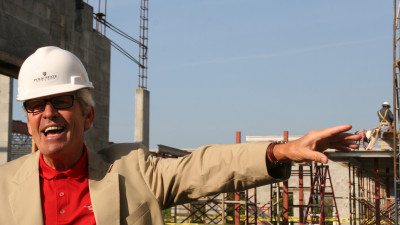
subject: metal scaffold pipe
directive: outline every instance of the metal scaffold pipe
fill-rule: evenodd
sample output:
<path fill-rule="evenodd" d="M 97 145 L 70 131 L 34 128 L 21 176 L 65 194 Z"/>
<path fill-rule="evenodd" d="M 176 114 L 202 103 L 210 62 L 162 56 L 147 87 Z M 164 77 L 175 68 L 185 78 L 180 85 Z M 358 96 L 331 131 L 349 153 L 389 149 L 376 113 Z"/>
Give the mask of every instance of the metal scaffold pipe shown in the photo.
<path fill-rule="evenodd" d="M 398 178 L 399 173 L 398 169 L 399 165 L 399 157 L 398 152 L 399 152 L 397 140 L 398 125 L 399 105 L 398 79 L 399 73 L 399 64 L 398 66 L 399 58 L 399 48 L 398 46 L 399 42 L 398 37 L 399 39 L 399 15 L 398 0 L 394 0 L 393 3 L 393 65 L 393 71 L 392 76 L 393 82 L 393 97 L 394 115 L 394 119 L 393 123 L 394 127 L 393 138 L 393 152 L 394 184 L 395 206 L 395 224 L 398 224 L 398 198 L 399 176 Z"/>

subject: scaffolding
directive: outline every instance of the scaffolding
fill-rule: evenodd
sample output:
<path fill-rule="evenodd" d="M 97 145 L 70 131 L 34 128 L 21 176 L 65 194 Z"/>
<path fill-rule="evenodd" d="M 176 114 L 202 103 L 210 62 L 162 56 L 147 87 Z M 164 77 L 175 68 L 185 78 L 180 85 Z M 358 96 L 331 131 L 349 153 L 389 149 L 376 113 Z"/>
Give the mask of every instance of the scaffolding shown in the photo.
<path fill-rule="evenodd" d="M 289 183 L 285 182 L 274 183 L 270 185 L 270 208 L 269 213 L 270 222 L 274 224 L 281 224 L 296 223 L 303 224 L 305 208 L 306 208 L 305 201 L 305 193 L 309 193 L 312 182 L 312 171 L 313 167 L 312 164 L 304 163 L 306 164 L 296 164 L 292 165 L 292 169 L 291 180 L 294 181 Z M 285 200 L 283 199 L 288 199 L 286 209 L 283 203 Z M 297 176 L 297 182 L 294 180 Z M 310 183 L 307 186 L 306 183 Z"/>
<path fill-rule="evenodd" d="M 399 45 L 400 37 L 400 27 L 399 25 L 400 19 L 399 15 L 400 11 L 399 4 L 399 0 L 393 0 L 393 94 L 394 118 L 394 125 L 393 144 L 394 148 L 393 152 L 394 184 L 394 188 L 395 204 L 394 208 L 395 214 L 395 224 L 398 225 L 398 207 L 400 180 L 400 162 L 398 140 L 398 129 L 399 131 L 398 116 L 400 115 L 399 96 L 399 83 L 400 51 Z"/>
<path fill-rule="evenodd" d="M 11 142 L 11 148 L 9 152 L 10 155 L 8 156 L 9 160 L 13 160 L 22 156 L 30 153 L 31 151 L 31 146 L 32 140 L 31 136 L 28 131 L 26 123 L 25 123 L 21 121 L 13 121 L 12 125 Z"/>
<path fill-rule="evenodd" d="M 375 158 L 373 161 L 373 170 L 369 171 L 361 167 L 357 167 L 353 165 L 349 165 L 349 174 L 351 178 L 350 188 L 352 191 L 350 192 L 351 198 L 350 197 L 351 213 L 350 224 L 368 224 L 381 224 L 383 221 L 386 224 L 395 224 L 394 199 L 390 197 L 391 191 L 391 178 L 390 169 L 386 168 L 383 172 L 379 165 L 379 159 Z"/>
<path fill-rule="evenodd" d="M 250 190 L 246 192 L 222 194 L 203 198 L 189 204 L 175 207 L 169 210 L 166 222 L 181 223 L 234 224 L 273 224 L 277 225 L 286 224 L 352 224 L 395 224 L 395 204 L 392 186 L 393 180 L 392 161 L 392 151 L 360 151 L 342 152 L 333 151 L 327 153 L 330 158 L 341 168 L 339 173 L 335 171 L 340 177 L 333 177 L 329 169 L 338 167 L 331 167 L 326 165 L 306 163 L 292 165 L 292 175 L 288 182 L 282 182 Z M 190 152 L 183 153 L 184 151 L 160 145 L 160 153 L 171 157 L 175 151 L 181 156 Z M 341 179 L 340 192 L 337 196 L 332 180 Z M 264 194 L 269 191 L 269 200 L 263 202 L 258 199 L 258 193 Z M 237 144 L 241 138 L 240 133 L 236 133 Z M 288 137 L 288 133 L 284 132 L 284 138 Z M 348 184 L 348 189 L 341 184 Z M 341 215 L 347 211 L 346 216 Z"/>
<path fill-rule="evenodd" d="M 346 162 L 348 167 L 348 173 L 349 185 L 348 191 L 349 225 L 363 224 L 396 224 L 395 217 L 395 202 L 393 195 L 393 162 L 392 151 L 379 151 L 357 151 L 346 153 L 337 152 L 335 153 L 329 153 L 329 157 L 333 160 Z"/>
<path fill-rule="evenodd" d="M 241 192 L 221 194 L 209 197 L 205 197 L 193 202 L 183 205 L 174 207 L 166 211 L 166 222 L 177 223 L 196 223 L 219 224 L 284 224 L 295 223 L 304 224 L 306 205 L 304 199 L 310 194 L 313 183 L 314 177 L 319 177 L 319 183 L 314 185 L 315 189 L 321 190 L 320 184 L 330 178 L 330 174 L 320 177 L 318 174 L 320 170 L 316 169 L 316 174 L 312 173 L 314 165 L 305 163 L 307 164 L 296 164 L 292 166 L 292 182 L 286 181 L 272 184 L 265 187 L 260 187 Z M 160 145 L 159 148 L 159 156 L 168 157 L 179 157 L 189 153 L 178 149 Z M 270 189 L 269 198 L 266 202 L 259 201 L 257 193 L 266 191 Z M 240 143 L 241 137 L 241 133 L 236 131 L 236 143 Z M 288 141 L 288 131 L 283 132 L 283 140 Z M 298 183 L 293 183 L 294 177 L 298 177 Z M 326 197 L 331 192 L 326 187 Z M 313 208 L 317 211 L 321 209 L 317 207 Z M 331 183 L 329 188 L 334 189 Z M 329 203 L 327 205 L 321 207 L 329 207 Z"/>
<path fill-rule="evenodd" d="M 328 215 L 333 217 L 333 222 L 336 222 L 340 225 L 340 219 L 335 194 L 329 169 L 329 165 L 317 164 L 312 184 L 308 203 L 306 209 L 305 217 L 303 221 L 304 223 L 308 222 L 309 217 L 311 224 L 325 224 L 325 219 L 329 211 L 334 215 Z"/>
<path fill-rule="evenodd" d="M 197 200 L 187 204 L 176 206 L 170 209 L 166 210 L 164 214 L 166 222 L 177 223 L 194 223 L 217 224 L 233 224 L 237 225 L 242 224 L 258 224 L 265 223 L 267 219 L 265 217 L 269 208 L 266 204 L 259 204 L 257 201 L 257 187 L 243 192 L 225 193 L 201 198 Z M 159 145 L 158 156 L 172 158 L 180 157 L 189 154 L 190 152 L 163 145 Z M 236 132 L 236 143 L 241 143 L 241 132 Z"/>

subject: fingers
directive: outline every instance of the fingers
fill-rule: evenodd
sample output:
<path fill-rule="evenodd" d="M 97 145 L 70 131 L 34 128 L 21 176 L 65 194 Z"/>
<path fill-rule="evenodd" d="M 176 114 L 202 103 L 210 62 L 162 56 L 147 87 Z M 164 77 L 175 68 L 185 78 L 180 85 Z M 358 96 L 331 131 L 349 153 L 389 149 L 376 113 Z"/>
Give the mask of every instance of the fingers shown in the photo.
<path fill-rule="evenodd" d="M 331 138 L 332 143 L 333 142 L 338 141 L 357 141 L 362 139 L 362 135 L 356 134 L 344 133 L 340 133 L 335 136 Z"/>
<path fill-rule="evenodd" d="M 361 137 L 359 137 L 356 135 L 349 135 L 343 134 L 342 137 L 335 138 L 340 140 L 332 140 L 329 145 L 329 147 L 335 149 L 345 151 L 349 151 L 353 149 L 358 149 L 359 145 L 355 142 L 361 140 Z"/>
<path fill-rule="evenodd" d="M 319 145 L 320 147 L 325 145 L 326 146 L 319 149 L 317 150 L 323 151 L 327 149 L 328 148 L 332 148 L 343 151 L 349 151 L 353 149 L 358 149 L 358 145 L 354 142 L 361 140 L 362 136 L 357 134 L 345 133 L 344 132 L 349 130 L 353 126 L 349 125 L 340 125 L 342 126 L 338 126 L 318 131 L 315 133 L 319 133 L 320 140 L 319 138 L 319 140 L 322 145 Z"/>
<path fill-rule="evenodd" d="M 315 135 L 318 137 L 316 138 L 322 139 L 332 137 L 339 134 L 350 130 L 353 127 L 350 125 L 341 125 L 339 126 L 328 128 L 321 130 L 315 132 Z"/>
<path fill-rule="evenodd" d="M 314 161 L 326 164 L 327 162 L 328 164 L 328 157 L 325 155 L 321 153 L 317 152 L 315 153 L 318 153 L 316 157 L 316 161 L 315 159 Z"/>
<path fill-rule="evenodd" d="M 286 148 L 282 152 L 282 158 L 290 159 L 296 162 L 313 161 L 321 163 L 328 163 L 328 157 L 322 152 L 329 148 L 336 149 L 342 151 L 350 151 L 359 147 L 359 145 L 355 142 L 362 139 L 363 136 L 344 132 L 348 131 L 353 127 L 350 125 L 342 125 L 334 127 L 319 130 L 311 131 L 311 132 L 299 139 L 281 146 Z"/>
<path fill-rule="evenodd" d="M 321 163 L 325 163 L 324 164 L 328 162 L 328 158 L 325 154 L 318 152 L 314 151 L 310 151 L 310 152 L 307 153 L 309 154 L 304 155 L 305 161 L 313 161 Z"/>

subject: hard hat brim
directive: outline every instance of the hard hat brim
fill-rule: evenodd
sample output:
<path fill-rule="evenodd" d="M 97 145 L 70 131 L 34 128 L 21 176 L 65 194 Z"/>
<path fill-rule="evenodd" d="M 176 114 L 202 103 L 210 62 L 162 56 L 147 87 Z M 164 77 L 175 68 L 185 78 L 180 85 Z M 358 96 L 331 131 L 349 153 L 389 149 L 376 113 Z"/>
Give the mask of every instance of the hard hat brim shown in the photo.
<path fill-rule="evenodd" d="M 53 86 L 32 90 L 26 90 L 23 95 L 18 94 L 16 98 L 16 100 L 21 101 L 26 101 L 26 100 L 38 98 L 52 95 L 66 93 L 75 91 L 86 88 L 92 89 L 94 88 L 92 84 L 90 82 L 89 86 L 88 84 L 83 85 L 71 84 L 65 84 Z"/>

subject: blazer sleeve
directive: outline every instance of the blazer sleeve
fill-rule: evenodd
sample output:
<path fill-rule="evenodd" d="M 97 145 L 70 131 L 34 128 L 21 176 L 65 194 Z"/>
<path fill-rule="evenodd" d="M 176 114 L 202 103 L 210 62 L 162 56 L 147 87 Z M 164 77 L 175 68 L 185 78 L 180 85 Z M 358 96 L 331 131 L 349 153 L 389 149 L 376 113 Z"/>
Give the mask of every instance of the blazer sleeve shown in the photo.
<path fill-rule="evenodd" d="M 290 176 L 290 164 L 288 164 L 273 168 L 267 168 L 266 163 L 266 149 L 269 143 L 247 143 L 245 144 L 221 145 L 210 145 L 199 148 L 187 156 L 175 159 L 168 159 L 151 156 L 144 151 L 139 151 L 139 166 L 145 181 L 157 199 L 162 208 L 168 208 L 174 205 L 186 203 L 201 197 L 218 193 L 239 191 L 288 179 Z"/>

